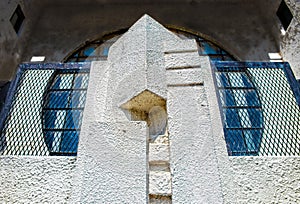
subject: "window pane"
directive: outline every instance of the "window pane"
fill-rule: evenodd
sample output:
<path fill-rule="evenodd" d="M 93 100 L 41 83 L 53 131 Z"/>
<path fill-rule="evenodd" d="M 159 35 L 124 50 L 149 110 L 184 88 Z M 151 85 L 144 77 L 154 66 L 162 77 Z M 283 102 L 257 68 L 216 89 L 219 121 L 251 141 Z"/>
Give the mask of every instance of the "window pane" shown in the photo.
<path fill-rule="evenodd" d="M 242 80 L 244 84 L 244 87 L 249 87 L 247 88 L 253 87 L 253 85 L 249 77 L 246 73 L 241 73 Z"/>
<path fill-rule="evenodd" d="M 258 152 L 259 150 L 262 134 L 262 130 L 245 130 L 244 133 L 246 143 L 248 151 L 253 152 Z"/>
<path fill-rule="evenodd" d="M 250 108 L 252 109 L 248 109 L 248 113 L 250 117 L 252 127 L 258 128 L 262 128 L 263 120 L 262 112 L 261 109 L 256 109 Z"/>
<path fill-rule="evenodd" d="M 56 76 L 55 79 L 51 88 L 54 89 L 70 89 L 72 88 L 73 74 L 60 74 Z"/>
<path fill-rule="evenodd" d="M 220 90 L 219 92 L 220 94 L 222 106 L 235 106 L 234 98 L 231 90 Z"/>
<path fill-rule="evenodd" d="M 256 90 L 245 90 L 244 93 L 245 91 L 245 95 L 247 102 L 248 106 L 260 106 L 260 102 L 258 98 L 258 96 Z"/>
<path fill-rule="evenodd" d="M 59 129 L 63 128 L 65 122 L 66 112 L 65 110 L 46 110 L 44 113 L 44 128 L 49 129 Z"/>
<path fill-rule="evenodd" d="M 202 41 L 204 42 L 201 42 L 201 46 L 203 51 L 202 50 L 202 54 L 208 54 L 206 55 L 213 54 L 220 54 L 219 48 L 215 46 L 210 43 L 206 42 Z"/>
<path fill-rule="evenodd" d="M 52 149 L 52 145 L 54 140 L 54 132 L 52 131 L 44 131 L 46 145 L 47 145 L 49 151 L 53 150 Z"/>
<path fill-rule="evenodd" d="M 252 83 L 251 82 L 248 78 L 246 74 L 242 72 L 229 72 L 228 75 L 232 87 L 253 87 Z"/>
<path fill-rule="evenodd" d="M 244 108 L 246 109 L 238 109 L 238 111 L 240 118 L 242 127 L 247 128 L 251 128 L 252 126 L 250 118 L 251 117 L 248 112 L 248 109 Z"/>
<path fill-rule="evenodd" d="M 66 115 L 64 128 L 67 129 L 79 129 L 81 124 L 82 112 L 81 110 L 68 110 Z"/>
<path fill-rule="evenodd" d="M 233 90 L 234 97 L 236 101 L 236 105 L 239 106 L 247 106 L 248 104 L 246 98 L 245 91 L 243 90 Z"/>
<path fill-rule="evenodd" d="M 79 136 L 79 132 L 77 131 L 65 131 L 63 134 L 63 139 L 62 137 L 60 152 L 63 153 L 76 153 L 77 151 L 77 147 Z"/>
<path fill-rule="evenodd" d="M 225 135 L 225 137 L 229 151 L 231 151 L 233 153 L 239 153 L 246 152 L 247 148 L 246 149 L 245 143 L 242 132 L 241 130 L 226 130 Z"/>
<path fill-rule="evenodd" d="M 48 98 L 46 107 L 49 108 L 64 108 L 68 107 L 68 99 L 70 92 L 68 91 L 54 91 L 56 92 L 51 92 L 48 94 Z"/>
<path fill-rule="evenodd" d="M 110 47 L 105 47 L 104 46 L 102 55 L 104 56 L 108 56 L 109 48 Z"/>
<path fill-rule="evenodd" d="M 260 106 L 260 103 L 258 99 L 258 94 L 257 96 L 256 90 L 233 90 L 234 96 L 235 102 L 236 100 L 236 105 L 239 106 L 249 107 L 250 106 Z"/>
<path fill-rule="evenodd" d="M 216 76 L 217 82 L 218 87 L 230 87 L 229 81 L 227 76 L 226 73 L 220 72 L 216 72 Z"/>
<path fill-rule="evenodd" d="M 94 47 L 89 47 L 85 49 L 83 53 L 84 55 L 84 56 L 88 57 L 89 56 L 94 56 L 93 51 L 94 53 L 95 49 Z"/>
<path fill-rule="evenodd" d="M 78 89 L 83 88 L 87 88 L 88 82 L 88 76 L 87 74 L 83 74 L 79 73 L 75 75 L 75 78 L 73 88 Z"/>
<path fill-rule="evenodd" d="M 234 109 L 224 108 L 224 115 L 226 128 L 239 128 L 240 126 L 240 122 L 239 117 L 237 113 L 236 109 Z"/>
<path fill-rule="evenodd" d="M 72 108 L 83 108 L 84 106 L 85 101 L 86 97 L 86 91 L 73 91 L 71 94 L 71 98 L 69 107 Z"/>
<path fill-rule="evenodd" d="M 223 59 L 223 57 L 221 56 L 215 56 L 211 55 L 209 56 L 211 61 L 222 61 Z"/>

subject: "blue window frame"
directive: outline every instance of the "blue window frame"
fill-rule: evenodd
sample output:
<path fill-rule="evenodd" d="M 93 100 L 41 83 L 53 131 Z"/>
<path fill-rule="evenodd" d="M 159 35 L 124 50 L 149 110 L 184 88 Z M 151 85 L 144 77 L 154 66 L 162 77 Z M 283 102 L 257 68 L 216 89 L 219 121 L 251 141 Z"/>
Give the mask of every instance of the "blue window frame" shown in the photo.
<path fill-rule="evenodd" d="M 221 103 L 224 127 L 225 138 L 229 155 L 235 156 L 242 155 L 257 155 L 259 151 L 261 141 L 263 126 L 263 119 L 261 103 L 254 85 L 251 80 L 250 74 L 244 69 L 219 69 L 217 68 L 215 72 L 216 83 L 218 88 L 218 92 L 220 103 Z"/>
<path fill-rule="evenodd" d="M 44 97 L 43 114 L 43 130 L 45 139 L 50 155 L 76 155 L 80 129 L 85 100 L 88 81 L 88 72 L 81 72 L 70 70 L 57 70 L 50 81 L 49 85 Z"/>

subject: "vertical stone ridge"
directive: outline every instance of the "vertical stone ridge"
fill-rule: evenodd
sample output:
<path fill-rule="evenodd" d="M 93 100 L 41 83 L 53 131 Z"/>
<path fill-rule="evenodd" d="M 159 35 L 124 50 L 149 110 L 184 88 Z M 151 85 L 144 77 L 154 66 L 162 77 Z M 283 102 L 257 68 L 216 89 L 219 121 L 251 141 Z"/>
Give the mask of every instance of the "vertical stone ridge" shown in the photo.
<path fill-rule="evenodd" d="M 169 135 L 167 130 L 164 135 L 159 135 L 154 141 L 149 141 L 149 183 L 148 181 L 149 187 L 149 204 L 155 204 L 159 203 L 164 204 L 172 204 L 172 181 L 170 170 L 170 164 Z"/>

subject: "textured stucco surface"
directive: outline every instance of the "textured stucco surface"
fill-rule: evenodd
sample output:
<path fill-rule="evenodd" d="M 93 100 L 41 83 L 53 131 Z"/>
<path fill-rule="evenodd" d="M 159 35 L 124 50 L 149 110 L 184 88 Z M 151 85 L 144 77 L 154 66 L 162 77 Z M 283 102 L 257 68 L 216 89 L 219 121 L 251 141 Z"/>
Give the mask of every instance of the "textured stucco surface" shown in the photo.
<path fill-rule="evenodd" d="M 210 135 L 210 122 L 205 95 L 203 87 L 197 87 L 174 87 L 170 88 L 168 93 L 169 129 L 170 133 L 171 171 L 173 176 L 172 180 L 173 194 L 172 198 L 174 203 L 222 203 L 221 190 L 218 176 L 218 172 L 216 158 L 214 151 L 212 139 Z"/>
<path fill-rule="evenodd" d="M 3 203 L 66 203 L 69 201 L 71 193 L 72 181 L 76 158 L 74 157 L 40 157 L 18 156 L 0 156 L 0 202 Z"/>
<path fill-rule="evenodd" d="M 76 175 L 74 181 L 74 186 L 72 194 L 72 203 L 146 203 L 147 197 L 146 183 L 147 169 L 146 151 L 147 127 L 146 122 L 121 122 L 117 123 L 103 122 L 99 122 L 95 121 L 86 126 L 82 126 L 76 169 Z"/>
<path fill-rule="evenodd" d="M 203 85 L 203 73 L 205 67 L 209 66 L 207 57 L 202 58 L 198 57 L 196 67 L 187 69 L 185 68 L 173 70 L 168 70 L 169 73 L 178 77 L 178 80 L 173 79 L 169 81 L 167 107 L 169 115 L 170 151 L 170 165 L 172 176 L 172 186 L 173 190 L 172 203 L 222 203 L 222 196 L 216 156 L 214 152 L 214 144 L 211 135 L 211 128 L 209 110 L 206 91 Z M 187 76 L 185 81 L 184 78 L 173 71 L 182 72 L 186 71 L 191 72 L 193 69 L 197 74 L 192 83 Z"/>
<path fill-rule="evenodd" d="M 224 199 L 225 203 L 265 203 L 300 203 L 300 157 L 229 157 L 229 163 L 230 167 L 223 170 L 222 181 Z"/>

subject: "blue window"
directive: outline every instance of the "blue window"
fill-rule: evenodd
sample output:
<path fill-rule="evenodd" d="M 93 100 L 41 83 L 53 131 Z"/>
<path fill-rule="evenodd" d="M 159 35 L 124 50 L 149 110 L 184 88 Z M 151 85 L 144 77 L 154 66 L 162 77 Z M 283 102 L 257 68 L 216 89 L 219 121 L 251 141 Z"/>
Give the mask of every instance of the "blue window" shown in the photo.
<path fill-rule="evenodd" d="M 262 109 L 258 94 L 253 83 L 252 82 L 249 74 L 245 70 L 231 69 L 216 69 L 215 76 L 219 95 L 219 99 L 222 106 L 224 129 L 225 137 L 227 145 L 227 148 L 229 155 L 257 155 L 260 147 L 263 127 L 263 120 Z"/>
<path fill-rule="evenodd" d="M 43 114 L 43 130 L 45 139 L 50 155 L 76 155 L 81 124 L 83 110 L 85 101 L 88 82 L 88 72 L 80 72 L 69 70 L 61 70 L 55 72 L 52 79 L 49 84 L 48 89 L 44 97 Z"/>

